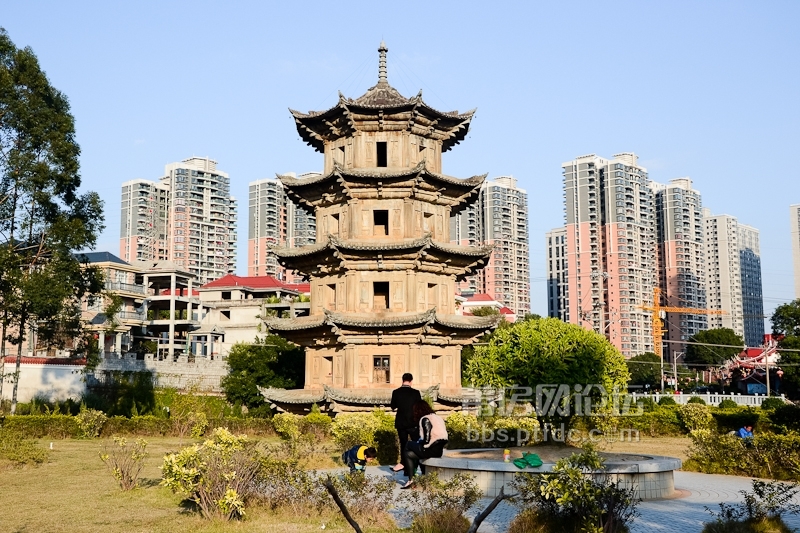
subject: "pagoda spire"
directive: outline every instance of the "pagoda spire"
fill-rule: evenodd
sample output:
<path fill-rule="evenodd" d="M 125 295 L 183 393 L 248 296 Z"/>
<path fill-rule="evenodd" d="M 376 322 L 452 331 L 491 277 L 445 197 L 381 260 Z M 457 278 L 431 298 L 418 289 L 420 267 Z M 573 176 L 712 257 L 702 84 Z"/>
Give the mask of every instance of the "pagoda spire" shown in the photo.
<path fill-rule="evenodd" d="M 387 55 L 388 49 L 384 41 L 382 40 L 378 49 L 379 53 L 379 77 L 378 82 L 388 83 L 387 76 Z"/>

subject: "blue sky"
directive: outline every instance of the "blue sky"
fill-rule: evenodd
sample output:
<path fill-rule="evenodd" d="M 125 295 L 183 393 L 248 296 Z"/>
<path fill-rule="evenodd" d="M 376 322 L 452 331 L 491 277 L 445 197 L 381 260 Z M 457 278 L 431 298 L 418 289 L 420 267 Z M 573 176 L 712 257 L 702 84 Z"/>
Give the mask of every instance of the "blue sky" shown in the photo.
<path fill-rule="evenodd" d="M 479 108 L 467 140 L 444 156 L 444 172 L 461 177 L 487 172 L 492 176 L 512 174 L 529 193 L 533 311 L 546 315 L 544 232 L 563 224 L 561 163 L 590 152 L 606 157 L 625 151 L 635 151 L 655 182 L 689 175 L 711 212 L 729 214 L 760 230 L 766 313 L 794 298 L 789 233 L 789 204 L 800 203 L 800 183 L 792 155 L 800 148 L 799 49 L 800 3 L 791 1 L 481 2 L 145 2 L 35 2 L 6 2 L 0 10 L 0 22 L 17 46 L 32 46 L 52 83 L 69 97 L 76 120 L 84 187 L 99 192 L 106 202 L 106 227 L 97 249 L 118 253 L 120 184 L 133 178 L 158 179 L 165 164 L 195 155 L 212 157 L 231 176 L 233 192 L 240 202 L 238 274 L 246 275 L 247 183 L 279 173 L 320 170 L 323 157 L 301 142 L 287 109 L 322 110 L 335 104 L 338 90 L 357 98 L 377 80 L 377 46 L 383 38 L 389 47 L 389 81 L 407 97 L 422 89 L 426 102 L 444 111 Z"/>

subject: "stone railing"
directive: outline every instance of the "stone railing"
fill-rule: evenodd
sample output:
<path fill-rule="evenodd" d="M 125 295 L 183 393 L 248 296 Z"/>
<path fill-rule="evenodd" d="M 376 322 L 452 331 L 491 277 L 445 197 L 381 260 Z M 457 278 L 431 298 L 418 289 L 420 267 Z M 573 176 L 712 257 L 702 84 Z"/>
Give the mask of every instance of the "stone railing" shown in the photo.
<path fill-rule="evenodd" d="M 650 394 L 632 393 L 634 399 L 649 398 L 657 403 L 661 397 L 671 397 L 679 404 L 686 404 L 693 397 L 698 397 L 704 400 L 707 405 L 712 406 L 718 406 L 722 401 L 727 399 L 736 402 L 738 405 L 759 407 L 768 396 L 764 395 L 754 395 L 711 393 L 689 393 L 673 394 L 669 393 L 665 394 L 655 393 Z M 788 403 L 784 395 L 769 396 L 773 398 L 778 398 Z"/>

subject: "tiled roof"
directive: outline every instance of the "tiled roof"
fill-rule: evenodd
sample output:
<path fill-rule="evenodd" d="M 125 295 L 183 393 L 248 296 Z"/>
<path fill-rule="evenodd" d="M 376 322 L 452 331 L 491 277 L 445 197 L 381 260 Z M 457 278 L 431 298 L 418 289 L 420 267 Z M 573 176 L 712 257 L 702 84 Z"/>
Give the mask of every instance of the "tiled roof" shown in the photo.
<path fill-rule="evenodd" d="M 74 254 L 77 259 L 82 262 L 93 263 L 109 262 L 130 266 L 130 264 L 120 258 L 109 252 L 82 252 Z"/>
<path fill-rule="evenodd" d="M 483 293 L 477 293 L 467 297 L 466 296 L 467 302 L 489 302 L 496 301 L 490 295 Z"/>
<path fill-rule="evenodd" d="M 298 292 L 307 292 L 309 288 L 309 284 L 287 284 L 271 276 L 239 276 L 232 274 L 227 275 L 206 284 L 199 288 L 202 290 L 228 288 L 242 288 L 254 290 L 259 289 L 277 289 Z M 305 287 L 306 291 L 301 290 Z"/>
<path fill-rule="evenodd" d="M 86 365 L 86 359 L 82 358 L 78 359 L 74 358 L 54 357 L 41 357 L 21 356 L 21 364 L 61 365 L 69 365 L 82 366 Z M 16 356 L 5 356 L 5 364 L 16 364 Z"/>

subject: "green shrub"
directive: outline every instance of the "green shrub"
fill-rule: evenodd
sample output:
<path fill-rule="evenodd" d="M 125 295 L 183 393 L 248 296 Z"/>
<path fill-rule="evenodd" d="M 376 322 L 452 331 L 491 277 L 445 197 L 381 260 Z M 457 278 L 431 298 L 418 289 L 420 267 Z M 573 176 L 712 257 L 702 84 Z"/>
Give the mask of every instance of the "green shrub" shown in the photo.
<path fill-rule="evenodd" d="M 761 409 L 766 410 L 773 410 L 781 407 L 787 404 L 783 399 L 775 397 L 769 397 L 764 399 L 761 405 Z"/>
<path fill-rule="evenodd" d="M 394 418 L 386 413 L 376 411 L 372 414 L 377 417 L 379 421 L 379 427 L 375 430 L 374 437 L 374 446 L 376 447 L 378 455 L 377 460 L 379 464 L 386 465 L 396 464 L 399 459 L 399 441 L 397 432 L 394 426 Z"/>
<path fill-rule="evenodd" d="M 683 434 L 684 430 L 679 418 L 676 406 L 658 407 L 650 412 L 645 412 L 638 416 L 624 417 L 624 424 L 629 428 L 638 430 L 652 437 Z"/>
<path fill-rule="evenodd" d="M 107 416 L 101 411 L 93 409 L 82 409 L 75 418 L 79 428 L 83 437 L 88 438 L 94 438 L 98 437 L 103 426 L 107 419 Z"/>
<path fill-rule="evenodd" d="M 540 427 L 538 419 L 531 416 L 514 416 L 510 417 L 497 417 L 490 420 L 489 424 L 494 434 L 498 440 L 492 443 L 493 446 L 503 447 L 508 446 L 524 446 L 534 441 L 537 435 Z M 500 440 L 499 434 L 508 438 L 508 440 Z"/>
<path fill-rule="evenodd" d="M 113 445 L 105 444 L 100 454 L 101 459 L 111 471 L 113 476 L 118 482 L 122 490 L 131 490 L 137 486 L 139 475 L 144 465 L 144 460 L 147 455 L 146 449 L 148 442 L 140 437 L 130 445 L 125 437 L 113 437 Z"/>
<path fill-rule="evenodd" d="M 374 446 L 375 431 L 381 427 L 381 420 L 376 416 L 371 413 L 344 413 L 336 416 L 333 421 L 331 431 L 335 442 L 338 448 L 342 450 L 346 450 L 358 444 Z"/>
<path fill-rule="evenodd" d="M 767 433 L 757 434 L 751 439 L 741 439 L 733 435 L 725 434 L 721 435 L 709 430 L 698 430 L 689 434 L 692 441 L 688 452 L 689 458 L 684 464 L 684 469 L 708 473 L 717 473 L 784 480 L 800 480 L 800 435 L 794 433 L 779 435 Z"/>
<path fill-rule="evenodd" d="M 65 415 L 17 415 L 12 417 L 6 417 L 3 423 L 3 428 L 29 438 L 42 438 L 46 436 L 57 438 L 80 437 L 82 433 L 78 425 L 76 417 Z"/>
<path fill-rule="evenodd" d="M 734 409 L 739 407 L 739 405 L 733 400 L 727 398 L 723 400 L 722 400 L 718 406 L 717 407 L 721 409 Z"/>
<path fill-rule="evenodd" d="M 627 525 L 635 517 L 638 500 L 633 497 L 633 489 L 622 489 L 612 479 L 585 475 L 587 471 L 603 471 L 603 459 L 593 450 L 589 449 L 579 454 L 574 454 L 557 462 L 551 473 L 543 474 L 517 473 L 512 484 L 518 495 L 516 503 L 522 510 L 529 509 L 536 513 L 549 528 L 542 528 L 543 532 L 575 533 L 587 531 L 602 531 L 608 533 L 628 531 Z M 519 524 L 514 529 L 519 530 Z"/>
<path fill-rule="evenodd" d="M 652 398 L 648 397 L 643 397 L 636 400 L 637 405 L 641 407 L 644 412 L 651 412 L 657 409 L 658 405 Z"/>
<path fill-rule="evenodd" d="M 272 420 L 273 426 L 275 430 L 283 439 L 292 440 L 298 439 L 301 433 L 300 426 L 303 417 L 290 413 L 279 413 L 274 416 Z"/>
<path fill-rule="evenodd" d="M 314 435 L 313 436 L 318 439 L 323 439 L 330 436 L 332 422 L 332 418 L 326 414 L 321 413 L 317 407 L 316 412 L 312 407 L 312 412 L 304 416 L 302 420 L 299 423 L 299 428 L 302 433 Z"/>
<path fill-rule="evenodd" d="M 658 404 L 660 406 L 666 406 L 677 405 L 677 402 L 672 397 L 668 396 L 663 396 L 659 399 Z"/>
<path fill-rule="evenodd" d="M 149 415 L 128 418 L 121 416 L 110 417 L 104 425 L 101 434 L 104 436 L 127 435 L 148 436 L 162 436 L 171 434 L 172 430 L 172 424 L 170 420 Z"/>
<path fill-rule="evenodd" d="M 261 467 L 262 456 L 245 435 L 235 435 L 223 428 L 216 428 L 208 439 L 201 445 L 196 444 L 164 457 L 161 484 L 195 502 L 205 518 L 221 518 L 227 520 L 244 517 L 246 504 L 256 496 L 258 485 L 257 480 Z"/>
<path fill-rule="evenodd" d="M 695 404 L 706 405 L 706 401 L 698 396 L 691 396 L 687 402 L 687 404 Z"/>
<path fill-rule="evenodd" d="M 758 426 L 759 418 L 759 414 L 756 410 L 748 408 L 738 408 L 730 410 L 716 409 L 711 413 L 716 422 L 717 428 L 719 432 L 724 433 L 737 430 L 747 425 Z"/>
<path fill-rule="evenodd" d="M 783 431 L 800 431 L 800 407 L 793 404 L 786 404 L 775 409 L 769 416 L 770 421 L 776 426 L 777 426 Z"/>
<path fill-rule="evenodd" d="M 681 422 L 688 431 L 692 431 L 700 429 L 706 429 L 710 427 L 713 421 L 713 418 L 709 409 L 705 404 L 689 403 L 679 408 L 678 413 Z"/>
<path fill-rule="evenodd" d="M 477 444 L 469 439 L 469 432 L 476 432 L 480 431 L 481 425 L 478 419 L 475 415 L 467 414 L 460 412 L 455 412 L 448 415 L 445 421 L 449 440 L 448 449 L 457 449 L 475 447 Z"/>
<path fill-rule="evenodd" d="M 0 430 L 0 458 L 7 460 L 14 464 L 19 466 L 26 465 L 35 465 L 40 464 L 46 461 L 48 457 L 47 450 L 38 446 L 36 442 L 15 431 L 4 428 Z"/>

